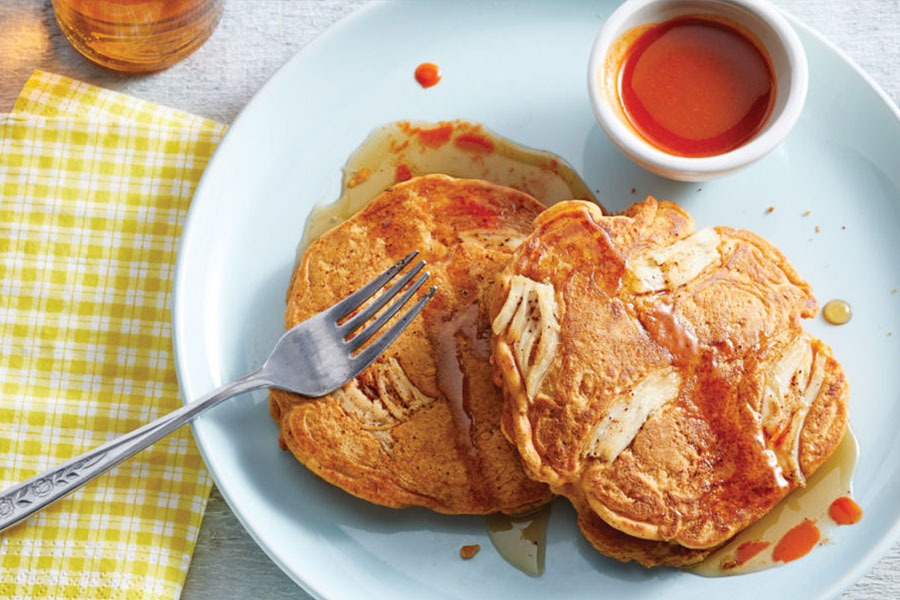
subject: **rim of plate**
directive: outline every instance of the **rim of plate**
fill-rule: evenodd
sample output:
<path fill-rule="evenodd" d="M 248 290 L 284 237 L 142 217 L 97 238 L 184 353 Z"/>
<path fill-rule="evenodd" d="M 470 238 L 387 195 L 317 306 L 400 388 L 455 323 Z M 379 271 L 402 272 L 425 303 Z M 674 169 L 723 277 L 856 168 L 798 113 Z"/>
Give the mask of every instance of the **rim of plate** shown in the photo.
<path fill-rule="evenodd" d="M 886 529 L 880 540 L 855 562 L 855 566 L 850 569 L 828 589 L 828 593 L 831 598 L 835 598 L 854 584 L 874 566 L 900 538 L 900 513 L 888 529 Z M 896 120 L 900 123 L 900 109 L 880 86 L 847 54 L 817 31 L 786 12 L 782 11 L 792 25 L 810 35 L 850 66 L 869 88 L 873 90 L 891 112 Z"/>
<path fill-rule="evenodd" d="M 294 64 L 305 59 L 308 49 L 317 47 L 338 33 L 349 24 L 365 18 L 371 12 L 394 2 L 369 2 L 341 18 L 295 54 L 276 70 L 254 94 L 227 129 L 225 135 L 210 159 L 193 195 L 178 244 L 173 286 L 172 322 L 173 326 L 173 353 L 182 401 L 186 402 L 187 371 L 179 341 L 189 334 L 183 317 L 187 310 L 181 290 L 186 289 L 184 251 L 194 229 L 201 226 L 195 218 L 197 199 L 202 197 L 207 184 L 209 166 L 215 162 L 222 147 L 244 119 L 246 114 L 262 101 L 272 81 L 285 77 Z M 252 524 L 253 519 L 242 511 L 236 503 L 227 487 L 222 485 L 216 461 L 212 459 L 204 444 L 203 435 L 197 430 L 197 421 L 192 421 L 190 427 L 197 446 L 214 482 L 232 512 L 253 540 L 278 567 L 307 593 L 318 600 L 330 600 L 334 598 L 309 583 L 304 576 L 289 569 L 277 553 L 264 542 Z M 834 598 L 854 584 L 875 564 L 900 537 L 900 513 L 875 544 L 856 561 L 854 565 L 827 590 L 827 596 Z M 847 54 L 817 31 L 785 11 L 781 11 L 793 27 L 803 30 L 849 66 L 889 109 L 897 121 L 900 122 L 900 109 L 880 86 Z"/>
<path fill-rule="evenodd" d="M 342 17 L 298 51 L 271 74 L 227 127 L 225 134 L 208 162 L 194 192 L 187 212 L 176 252 L 176 263 L 173 284 L 173 304 L 172 313 L 173 335 L 173 353 L 179 387 L 183 404 L 188 402 L 185 390 L 187 374 L 178 340 L 188 334 L 183 316 L 186 311 L 180 291 L 185 285 L 184 248 L 192 230 L 200 226 L 194 216 L 196 212 L 196 201 L 205 189 L 210 165 L 216 160 L 223 145 L 248 112 L 261 102 L 266 90 L 272 82 L 285 76 L 293 64 L 305 59 L 307 49 L 319 46 L 335 35 L 348 24 L 364 18 L 382 4 L 377 2 L 370 2 Z M 285 574 L 308 594 L 317 600 L 336 600 L 311 584 L 304 576 L 289 569 L 280 556 L 265 543 L 252 525 L 251 520 L 236 504 L 230 492 L 222 484 L 216 465 L 203 443 L 203 437 L 197 428 L 197 420 L 191 420 L 190 428 L 198 449 L 218 490 L 241 525 L 257 545 Z"/>

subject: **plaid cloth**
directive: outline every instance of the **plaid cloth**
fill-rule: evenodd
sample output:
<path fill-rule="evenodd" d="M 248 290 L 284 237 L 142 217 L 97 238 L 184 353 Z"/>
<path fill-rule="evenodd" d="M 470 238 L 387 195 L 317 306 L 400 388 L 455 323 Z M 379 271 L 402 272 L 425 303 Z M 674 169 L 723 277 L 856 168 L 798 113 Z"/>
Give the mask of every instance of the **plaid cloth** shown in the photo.
<path fill-rule="evenodd" d="M 176 247 L 193 190 L 225 129 L 220 124 L 51 74 L 37 71 L 26 84 L 12 114 L 0 115 L 0 453 L 0 486 L 7 487 L 180 407 L 172 350 L 170 312 Z M 40 599 L 179 598 L 211 484 L 189 431 L 185 427 L 41 513 L 0 536 L 0 599 Z"/>

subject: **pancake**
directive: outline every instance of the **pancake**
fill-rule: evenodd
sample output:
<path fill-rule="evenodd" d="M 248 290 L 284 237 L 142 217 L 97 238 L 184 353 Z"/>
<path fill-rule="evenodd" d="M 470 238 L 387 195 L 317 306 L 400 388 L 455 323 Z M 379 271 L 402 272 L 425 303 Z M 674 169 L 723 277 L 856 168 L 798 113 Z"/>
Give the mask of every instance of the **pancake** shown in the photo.
<path fill-rule="evenodd" d="M 662 566 L 681 567 L 699 563 L 716 549 L 692 549 L 673 543 L 658 541 L 651 541 L 631 536 L 610 526 L 591 509 L 579 485 L 571 485 L 563 491 L 578 513 L 578 525 L 583 535 L 594 547 L 605 555 L 624 562 L 636 561 L 646 567 Z"/>
<path fill-rule="evenodd" d="M 647 198 L 619 216 L 605 217 L 594 204 L 575 201 L 558 204 L 543 213 L 498 279 L 491 308 L 495 379 L 505 392 L 503 431 L 519 450 L 529 475 L 570 498 L 579 511 L 582 531 L 600 551 L 621 560 L 637 560 L 646 565 L 694 563 L 760 517 L 814 472 L 838 445 L 846 427 L 848 388 L 841 368 L 826 345 L 801 331 L 800 320 L 814 316 L 818 308 L 810 288 L 775 247 L 750 232 L 724 227 L 695 230 L 693 219 L 676 205 Z"/>
<path fill-rule="evenodd" d="M 502 396 L 491 380 L 488 303 L 495 278 L 544 206 L 529 195 L 482 181 L 430 175 L 399 184 L 375 198 L 358 214 L 312 243 L 295 270 L 288 295 L 286 322 L 288 328 L 333 305 L 409 253 L 419 249 L 438 291 L 432 301 L 378 360 L 343 388 L 325 397 L 310 399 L 280 391 L 271 391 L 270 409 L 280 428 L 282 445 L 319 477 L 367 501 L 391 507 L 424 506 L 441 513 L 521 513 L 545 503 L 552 497 L 547 486 L 526 477 L 516 450 L 504 437 L 500 427 Z"/>

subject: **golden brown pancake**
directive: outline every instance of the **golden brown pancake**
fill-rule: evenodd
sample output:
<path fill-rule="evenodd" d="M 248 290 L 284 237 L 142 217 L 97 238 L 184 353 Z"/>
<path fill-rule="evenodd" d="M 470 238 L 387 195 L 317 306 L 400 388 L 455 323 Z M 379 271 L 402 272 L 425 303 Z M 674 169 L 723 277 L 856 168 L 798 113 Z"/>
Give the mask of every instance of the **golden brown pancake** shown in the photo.
<path fill-rule="evenodd" d="M 694 563 L 768 511 L 823 463 L 841 440 L 847 421 L 848 388 L 841 368 L 824 344 L 802 332 L 799 320 L 813 316 L 818 308 L 810 289 L 776 248 L 751 232 L 722 227 L 696 231 L 691 217 L 676 205 L 648 198 L 619 216 L 606 217 L 591 203 L 570 201 L 544 211 L 499 278 L 491 308 L 495 377 L 506 393 L 502 429 L 517 447 L 531 476 L 570 498 L 579 510 L 581 529 L 599 550 L 621 560 L 635 559 L 646 565 Z"/>
<path fill-rule="evenodd" d="M 692 549 L 673 543 L 658 541 L 651 541 L 631 536 L 612 527 L 597 515 L 588 505 L 583 492 L 578 485 L 566 486 L 563 492 L 572 503 L 578 514 L 578 525 L 584 536 L 594 547 L 605 555 L 626 562 L 634 560 L 646 567 L 661 566 L 681 567 L 691 565 L 701 561 L 716 549 Z"/>
<path fill-rule="evenodd" d="M 289 328 L 334 304 L 416 249 L 432 274 L 427 284 L 438 286 L 437 294 L 392 346 L 367 370 L 337 391 L 322 398 L 304 398 L 281 391 L 272 391 L 270 407 L 281 428 L 281 442 L 305 465 L 322 478 L 365 500 L 391 507 L 424 506 L 443 513 L 519 513 L 545 503 L 551 496 L 547 486 L 526 477 L 516 450 L 503 436 L 500 426 L 502 395 L 492 383 L 487 306 L 493 282 L 544 206 L 527 194 L 485 182 L 431 174 L 397 185 L 372 200 L 361 212 L 312 243 L 296 270 L 289 290 L 285 324 Z"/>

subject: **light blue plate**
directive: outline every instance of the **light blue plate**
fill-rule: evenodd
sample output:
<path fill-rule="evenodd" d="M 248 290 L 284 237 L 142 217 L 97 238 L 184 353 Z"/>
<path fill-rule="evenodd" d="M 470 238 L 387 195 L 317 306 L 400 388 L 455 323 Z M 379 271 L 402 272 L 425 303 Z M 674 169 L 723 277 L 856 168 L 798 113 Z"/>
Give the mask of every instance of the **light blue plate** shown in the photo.
<path fill-rule="evenodd" d="M 471 119 L 519 142 L 561 154 L 582 174 L 608 208 L 617 211 L 648 194 L 683 204 L 702 226 L 724 224 L 751 229 L 774 242 L 812 284 L 821 302 L 840 296 L 853 304 L 854 318 L 844 327 L 830 327 L 817 317 L 806 327 L 831 345 L 846 369 L 852 389 L 851 420 L 861 444 L 861 460 L 855 481 L 857 499 L 866 512 L 861 524 L 835 530 L 834 542 L 785 567 L 737 578 L 707 579 L 669 569 L 649 570 L 603 558 L 581 538 L 567 503 L 558 500 L 551 516 L 545 575 L 534 580 L 508 566 L 492 549 L 478 517 L 448 517 L 421 510 L 393 510 L 372 506 L 318 480 L 277 447 L 277 432 L 262 394 L 235 399 L 195 422 L 195 435 L 215 479 L 238 518 L 272 559 L 314 596 L 325 598 L 582 598 L 758 598 L 766 592 L 790 599 L 834 597 L 863 573 L 897 538 L 900 508 L 900 294 L 891 291 L 900 284 L 900 121 L 898 111 L 873 83 L 836 50 L 803 26 L 795 23 L 808 53 L 812 81 L 805 111 L 786 143 L 756 165 L 723 180 L 701 184 L 674 183 L 645 173 L 616 150 L 593 120 L 584 85 L 586 62 L 592 39 L 615 4 L 609 1 L 521 2 L 381 2 L 358 11 L 296 56 L 269 81 L 238 118 L 212 160 L 194 198 L 181 246 L 175 286 L 175 337 L 178 371 L 184 397 L 193 398 L 257 367 L 282 330 L 284 302 L 298 240 L 311 207 L 338 197 L 342 163 L 376 125 L 400 119 Z M 413 69 L 423 60 L 440 64 L 445 77 L 436 87 L 424 90 L 413 81 Z M 484 550 L 471 562 L 458 559 L 459 546 L 479 542 Z"/>

